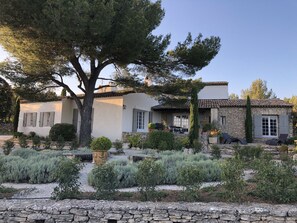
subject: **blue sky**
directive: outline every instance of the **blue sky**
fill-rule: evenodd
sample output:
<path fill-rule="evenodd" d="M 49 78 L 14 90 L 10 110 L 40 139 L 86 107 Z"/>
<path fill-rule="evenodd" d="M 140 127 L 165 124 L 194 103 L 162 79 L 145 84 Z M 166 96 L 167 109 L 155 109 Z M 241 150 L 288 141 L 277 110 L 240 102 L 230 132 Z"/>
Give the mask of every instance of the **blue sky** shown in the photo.
<path fill-rule="evenodd" d="M 171 48 L 175 46 L 178 41 L 183 41 L 189 31 L 196 37 L 200 32 L 204 37 L 215 36 L 221 37 L 221 49 L 219 53 L 209 65 L 197 73 L 196 77 L 202 77 L 203 81 L 229 81 L 229 93 L 235 93 L 240 95 L 241 90 L 247 88 L 251 85 L 252 81 L 259 78 L 267 81 L 268 88 L 272 88 L 279 98 L 290 97 L 297 94 L 297 12 L 297 0 L 163 0 L 162 3 L 166 14 L 161 24 L 154 32 L 156 34 L 164 34 L 171 33 L 172 37 Z M 0 50 L 0 60 L 5 58 L 4 52 Z"/>

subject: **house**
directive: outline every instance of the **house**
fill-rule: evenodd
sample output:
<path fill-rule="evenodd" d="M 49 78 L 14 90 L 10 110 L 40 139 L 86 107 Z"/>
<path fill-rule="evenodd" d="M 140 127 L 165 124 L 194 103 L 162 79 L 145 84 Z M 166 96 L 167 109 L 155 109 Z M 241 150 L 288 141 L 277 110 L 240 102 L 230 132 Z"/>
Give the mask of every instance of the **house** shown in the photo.
<path fill-rule="evenodd" d="M 92 136 L 96 137 L 104 135 L 114 141 L 122 138 L 123 134 L 134 132 L 148 132 L 148 123 L 164 123 L 169 126 L 173 126 L 183 128 L 187 134 L 189 127 L 189 105 L 161 105 L 152 97 L 143 93 L 136 93 L 132 91 L 119 90 L 115 88 L 110 87 L 101 90 L 100 92 L 95 94 L 92 118 Z M 213 122 L 218 124 L 222 132 L 226 132 L 235 137 L 244 138 L 245 134 L 244 127 L 246 100 L 232 100 L 228 99 L 228 82 L 205 82 L 205 87 L 198 93 L 199 113 L 199 118 L 200 126 Z M 80 117 L 76 104 L 73 99 L 69 97 L 62 97 L 58 101 L 44 102 L 33 102 L 21 101 L 18 131 L 27 134 L 32 131 L 36 132 L 39 136 L 48 136 L 51 127 L 56 123 L 67 123 L 74 124 L 79 135 Z M 251 100 L 253 120 L 253 132 L 254 138 L 261 140 L 279 136 L 279 134 L 287 134 L 292 135 L 293 131 L 293 127 L 291 115 L 293 105 L 278 99 L 268 99 L 266 100 Z"/>

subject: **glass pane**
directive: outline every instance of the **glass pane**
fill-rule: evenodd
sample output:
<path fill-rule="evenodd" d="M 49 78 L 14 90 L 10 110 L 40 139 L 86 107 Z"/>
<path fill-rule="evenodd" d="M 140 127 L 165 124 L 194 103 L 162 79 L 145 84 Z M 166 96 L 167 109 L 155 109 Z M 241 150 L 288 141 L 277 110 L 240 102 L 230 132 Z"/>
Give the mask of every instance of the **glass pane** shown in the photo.
<path fill-rule="evenodd" d="M 270 121 L 270 132 L 271 136 L 277 136 L 277 123 L 276 118 L 271 118 Z"/>
<path fill-rule="evenodd" d="M 268 136 L 269 134 L 269 126 L 268 117 L 263 117 L 262 120 L 262 133 L 264 136 Z"/>

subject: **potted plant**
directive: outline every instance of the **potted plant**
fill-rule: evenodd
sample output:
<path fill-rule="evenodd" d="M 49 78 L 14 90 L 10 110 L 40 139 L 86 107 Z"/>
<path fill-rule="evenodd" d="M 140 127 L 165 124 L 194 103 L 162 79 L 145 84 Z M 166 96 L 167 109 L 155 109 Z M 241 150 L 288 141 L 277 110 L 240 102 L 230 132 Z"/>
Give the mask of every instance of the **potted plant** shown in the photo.
<path fill-rule="evenodd" d="M 93 163 L 95 163 L 97 165 L 101 165 L 105 163 L 107 159 L 108 154 L 108 150 L 111 148 L 112 144 L 112 142 L 106 137 L 103 136 L 92 140 L 91 145 L 90 145 L 93 152 Z"/>
<path fill-rule="evenodd" d="M 209 133 L 209 143 L 212 144 L 217 144 L 218 142 L 218 136 L 220 135 L 220 131 L 217 129 L 211 129 Z"/>
<path fill-rule="evenodd" d="M 155 123 L 149 123 L 148 126 L 149 132 L 153 131 L 156 127 Z"/>

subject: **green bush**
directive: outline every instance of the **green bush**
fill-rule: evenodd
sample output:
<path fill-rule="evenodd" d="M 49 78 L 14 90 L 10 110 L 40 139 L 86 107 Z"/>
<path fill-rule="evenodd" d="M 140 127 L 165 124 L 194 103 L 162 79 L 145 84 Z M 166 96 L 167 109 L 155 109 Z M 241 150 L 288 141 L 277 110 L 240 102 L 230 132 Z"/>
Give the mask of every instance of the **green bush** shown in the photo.
<path fill-rule="evenodd" d="M 132 134 L 127 136 L 127 140 L 129 144 L 130 148 L 135 147 L 135 148 L 143 146 L 140 144 L 142 143 L 142 139 L 141 134 L 135 133 L 137 134 Z"/>
<path fill-rule="evenodd" d="M 221 157 L 221 152 L 219 146 L 215 145 L 212 145 L 211 150 L 211 154 L 214 159 L 220 159 Z"/>
<path fill-rule="evenodd" d="M 146 159 L 139 164 L 137 173 L 136 177 L 139 188 L 140 193 L 142 197 L 145 201 L 150 200 L 156 200 L 158 195 L 156 191 L 156 186 L 160 183 L 163 177 L 164 168 L 158 163 L 151 159 Z"/>
<path fill-rule="evenodd" d="M 58 163 L 54 176 L 57 180 L 58 184 L 58 186 L 54 188 L 54 190 L 52 194 L 52 197 L 58 200 L 70 198 L 77 198 L 80 193 L 79 190 L 80 183 L 79 182 L 79 175 L 81 168 L 82 170 L 82 166 L 77 160 L 73 160 L 65 158 Z"/>
<path fill-rule="evenodd" d="M 59 136 L 58 137 L 56 143 L 56 149 L 61 150 L 65 147 L 65 141 L 63 136 L 61 135 Z"/>
<path fill-rule="evenodd" d="M 152 149 L 167 150 L 173 150 L 174 148 L 174 137 L 173 133 L 169 132 L 161 131 L 152 131 L 154 132 L 149 132 L 148 137 L 148 141 Z M 165 144 L 161 142 L 166 142 L 167 146 L 165 149 Z"/>
<path fill-rule="evenodd" d="M 117 175 L 118 185 L 119 188 L 124 188 L 133 187 L 137 185 L 136 181 L 137 167 L 137 166 L 132 164 L 128 164 L 123 166 L 118 165 L 114 165 L 114 169 Z"/>
<path fill-rule="evenodd" d="M 110 149 L 112 145 L 112 142 L 106 137 L 103 136 L 92 140 L 91 144 L 90 146 L 93 151 L 104 150 L 106 151 Z"/>
<path fill-rule="evenodd" d="M 257 184 L 255 192 L 257 196 L 264 198 L 273 202 L 283 203 L 296 202 L 297 200 L 297 180 L 294 174 L 294 169 L 296 164 L 290 160 L 286 162 L 276 163 L 275 161 L 267 159 L 261 159 L 256 162 L 256 174 L 255 178 Z"/>
<path fill-rule="evenodd" d="M 14 146 L 14 142 L 10 140 L 6 140 L 5 142 L 4 140 L 4 143 L 2 147 L 4 155 L 9 155 L 11 153 L 12 149 Z"/>
<path fill-rule="evenodd" d="M 122 141 L 118 140 L 117 139 L 114 143 L 113 141 L 113 145 L 117 150 L 122 149 L 123 145 Z"/>
<path fill-rule="evenodd" d="M 243 179 L 244 170 L 243 168 L 244 166 L 241 160 L 237 159 L 228 159 L 222 166 L 222 174 L 223 186 L 225 190 L 225 195 L 228 200 L 233 201 L 240 201 L 242 197 L 244 191 L 244 187 L 245 183 Z"/>
<path fill-rule="evenodd" d="M 178 170 L 177 184 L 183 186 L 182 199 L 188 201 L 192 201 L 196 200 L 199 196 L 199 190 L 204 178 L 203 174 L 205 173 L 200 169 L 201 168 L 193 163 L 189 163 L 189 164 L 181 166 Z"/>
<path fill-rule="evenodd" d="M 114 196 L 116 188 L 117 188 L 117 176 L 115 171 L 113 165 L 109 164 L 105 164 L 96 167 L 92 170 L 94 178 L 94 187 L 96 190 L 96 195 L 97 199 L 110 199 Z"/>
<path fill-rule="evenodd" d="M 13 135 L 15 138 L 18 138 L 24 135 L 22 132 L 14 132 Z"/>
<path fill-rule="evenodd" d="M 252 160 L 260 158 L 263 152 L 263 148 L 260 146 L 245 146 L 241 147 L 235 147 L 235 157 L 246 162 L 252 161 Z"/>
<path fill-rule="evenodd" d="M 53 174 L 56 168 L 60 158 L 60 153 L 48 153 L 50 152 L 39 153 L 33 150 L 27 149 L 19 149 L 13 151 L 12 154 L 2 159 L 5 164 L 5 171 L 3 174 L 3 180 L 6 182 L 13 182 L 17 183 L 21 182 L 32 183 L 47 183 L 55 181 Z M 16 156 L 11 155 L 16 153 Z"/>
<path fill-rule="evenodd" d="M 32 131 L 28 133 L 30 134 L 27 136 L 31 139 L 33 139 L 33 137 L 37 135 L 36 132 Z"/>
<path fill-rule="evenodd" d="M 24 159 L 28 159 L 29 157 L 38 155 L 39 153 L 36 151 L 31 149 L 25 148 L 19 148 L 21 149 L 17 149 L 13 151 L 12 150 L 11 156 L 18 156 Z"/>
<path fill-rule="evenodd" d="M 51 149 L 51 139 L 48 137 L 46 137 L 44 141 L 44 149 L 47 149 L 45 150 Z"/>
<path fill-rule="evenodd" d="M 41 140 L 39 136 L 38 135 L 34 135 L 32 138 L 32 148 L 35 149 L 39 149 L 41 144 Z"/>
<path fill-rule="evenodd" d="M 297 136 L 293 136 L 295 137 L 289 137 L 286 142 L 286 144 L 290 145 L 294 145 L 294 140 L 297 140 Z"/>
<path fill-rule="evenodd" d="M 193 148 L 194 154 L 199 153 L 201 152 L 202 148 L 202 144 L 199 140 L 195 139 L 193 142 Z"/>
<path fill-rule="evenodd" d="M 63 137 L 65 141 L 71 141 L 76 138 L 76 133 L 74 125 L 65 123 L 60 123 L 56 124 L 52 127 L 51 128 L 49 133 L 49 137 L 50 137 L 52 141 L 57 141 L 59 136 L 61 136 Z"/>
<path fill-rule="evenodd" d="M 77 139 L 78 138 L 76 138 L 72 140 L 70 146 L 70 150 L 74 150 L 78 149 L 79 145 L 79 143 Z"/>
<path fill-rule="evenodd" d="M 28 146 L 28 144 L 26 136 L 23 135 L 18 138 L 19 144 L 21 148 L 27 148 Z"/>

